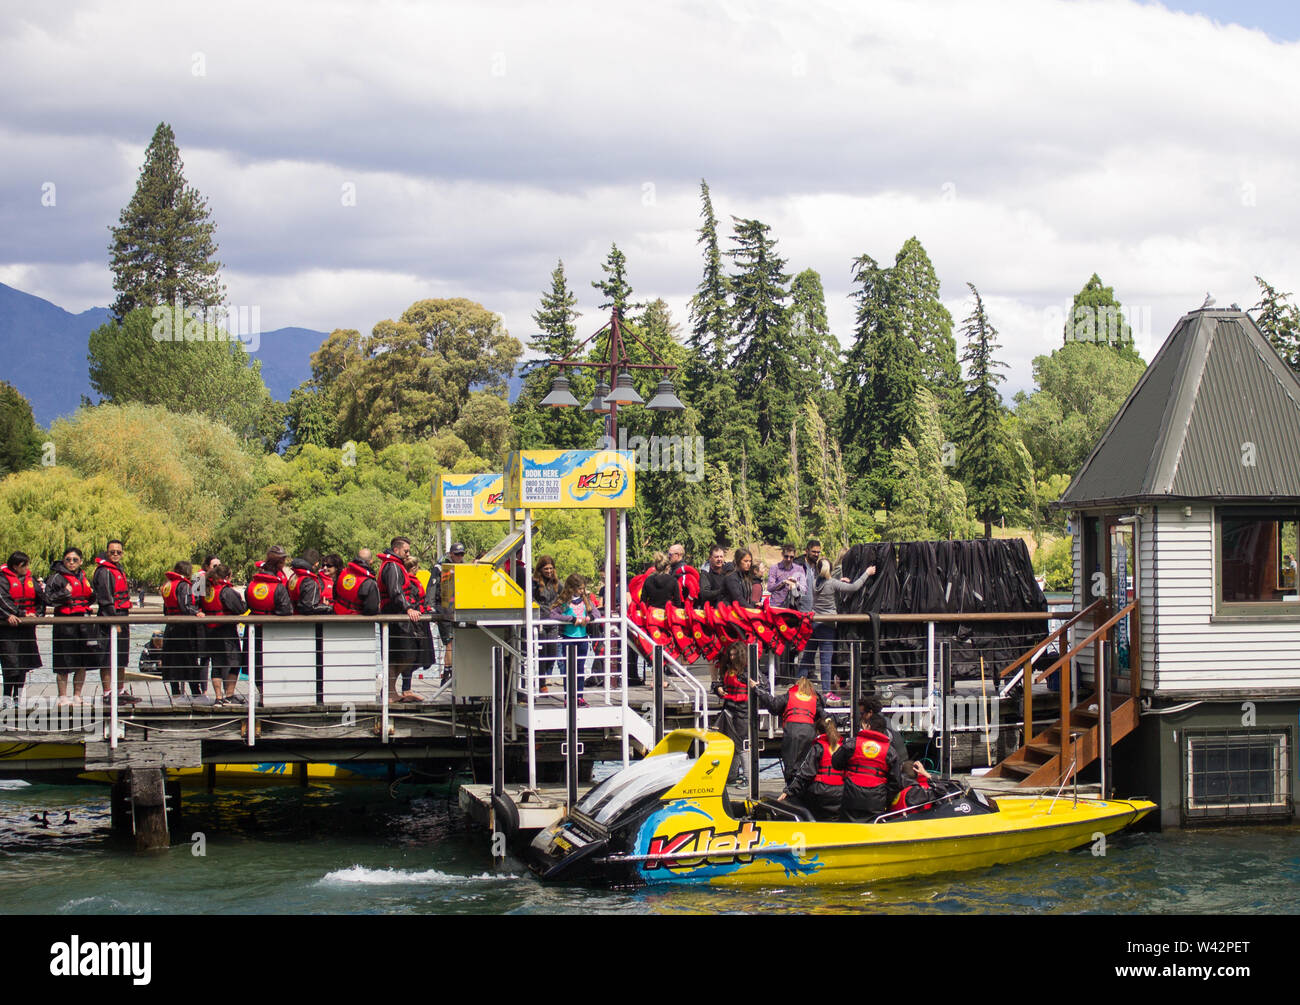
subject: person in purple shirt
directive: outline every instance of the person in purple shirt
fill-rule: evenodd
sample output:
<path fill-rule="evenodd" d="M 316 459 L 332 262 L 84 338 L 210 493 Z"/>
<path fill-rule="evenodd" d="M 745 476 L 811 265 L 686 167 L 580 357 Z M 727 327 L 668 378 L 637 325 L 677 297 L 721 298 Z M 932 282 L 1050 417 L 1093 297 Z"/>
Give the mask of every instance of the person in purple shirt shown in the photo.
<path fill-rule="evenodd" d="M 795 563 L 796 547 L 793 543 L 786 542 L 782 548 L 782 560 L 770 568 L 767 580 L 767 586 L 772 606 L 779 607 L 797 607 L 801 598 L 807 594 L 808 588 L 805 572 L 802 566 Z"/>

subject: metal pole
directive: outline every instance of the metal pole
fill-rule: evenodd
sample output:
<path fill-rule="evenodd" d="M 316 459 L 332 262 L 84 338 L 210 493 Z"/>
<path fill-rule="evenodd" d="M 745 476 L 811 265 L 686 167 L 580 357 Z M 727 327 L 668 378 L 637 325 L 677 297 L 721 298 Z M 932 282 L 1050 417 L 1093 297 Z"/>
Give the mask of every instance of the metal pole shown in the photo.
<path fill-rule="evenodd" d="M 118 744 L 118 661 L 117 657 L 119 637 L 117 625 L 111 625 L 110 630 L 110 644 L 109 648 L 110 670 L 110 749 L 116 749 Z"/>
<path fill-rule="evenodd" d="M 577 800 L 578 778 L 578 724 L 577 685 L 578 679 L 577 648 L 575 644 L 566 645 L 566 738 L 565 749 L 566 765 L 567 803 L 566 808 L 571 810 Z"/>
<path fill-rule="evenodd" d="M 759 650 L 757 644 L 751 643 L 748 647 L 747 681 L 748 751 L 748 785 L 750 798 L 756 801 L 759 797 L 759 741 L 757 729 L 758 723 L 758 704 L 757 689 L 750 682 L 758 680 L 759 664 Z"/>
<path fill-rule="evenodd" d="M 930 620 L 927 624 L 927 653 L 926 657 L 927 673 L 927 695 L 926 702 L 929 709 L 927 732 L 928 737 L 932 738 L 934 734 L 933 700 L 935 685 L 935 622 Z"/>
<path fill-rule="evenodd" d="M 530 788 L 537 788 L 535 717 L 535 693 L 536 689 L 534 628 L 532 620 L 532 571 L 531 567 L 532 545 L 532 522 L 531 509 L 527 507 L 524 512 L 525 584 L 525 634 L 523 650 L 523 664 L 520 668 L 521 682 L 524 686 L 527 700 L 528 750 L 528 780 Z M 571 701 L 571 690 L 566 696 Z"/>
<path fill-rule="evenodd" d="M 1098 730 L 1099 748 L 1100 794 L 1104 800 L 1110 797 L 1112 785 L 1111 738 L 1112 733 L 1110 687 L 1112 674 L 1117 668 L 1117 643 L 1113 633 L 1105 652 L 1104 666 L 1098 671 Z"/>
<path fill-rule="evenodd" d="M 951 777 L 953 769 L 952 733 L 949 727 L 949 717 L 947 713 L 947 703 L 951 685 L 951 642 L 944 642 L 941 651 L 941 686 L 940 705 L 943 710 L 942 716 L 941 755 L 941 773 L 946 777 Z"/>
<path fill-rule="evenodd" d="M 855 735 L 860 717 L 859 705 L 862 695 L 861 672 L 861 643 L 858 639 L 849 642 L 850 672 L 850 735 Z"/>
<path fill-rule="evenodd" d="M 664 659 L 661 645 L 655 645 L 653 651 L 653 690 L 654 712 L 654 737 L 657 745 L 665 735 L 664 682 Z"/>
<path fill-rule="evenodd" d="M 390 644 L 389 625 L 385 621 L 381 628 L 381 651 L 382 655 L 381 664 L 382 708 L 381 743 L 386 745 L 388 741 L 389 719 L 389 702 L 390 680 L 389 660 L 390 656 Z"/>
<path fill-rule="evenodd" d="M 246 627 L 246 636 L 248 655 L 248 703 L 247 726 L 247 744 L 250 748 L 255 745 L 255 708 L 258 698 L 256 683 L 257 657 L 256 644 L 258 626 L 249 623 Z"/>
<path fill-rule="evenodd" d="M 505 741 L 504 721 L 505 717 L 506 680 L 504 652 L 500 645 L 492 648 L 493 695 L 492 714 L 492 791 L 494 796 L 504 795 L 505 767 L 504 763 Z"/>
<path fill-rule="evenodd" d="M 621 700 L 623 720 L 622 742 L 624 767 L 628 767 L 630 763 L 629 739 L 626 726 L 629 711 L 628 694 L 628 660 L 626 630 L 626 622 L 623 616 L 626 572 L 626 513 L 620 508 L 617 512 L 619 547 L 619 576 L 618 609 L 620 613 L 618 633 L 619 670 L 621 687 Z M 613 669 L 612 625 L 607 619 L 606 626 L 606 647 L 607 673 Z M 606 618 L 612 618 L 614 610 L 612 577 L 607 577 Z"/>

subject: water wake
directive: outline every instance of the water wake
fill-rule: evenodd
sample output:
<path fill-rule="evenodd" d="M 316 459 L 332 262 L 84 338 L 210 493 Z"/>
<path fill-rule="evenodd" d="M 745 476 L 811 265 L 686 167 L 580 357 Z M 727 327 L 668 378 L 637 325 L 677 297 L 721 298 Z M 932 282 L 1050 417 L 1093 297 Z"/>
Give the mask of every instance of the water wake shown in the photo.
<path fill-rule="evenodd" d="M 477 882 L 493 882 L 518 879 L 515 875 L 485 873 L 469 876 L 446 873 L 436 869 L 423 870 L 371 869 L 357 864 L 348 868 L 332 871 L 318 881 L 318 885 L 345 885 L 350 884 L 373 885 L 456 885 Z"/>

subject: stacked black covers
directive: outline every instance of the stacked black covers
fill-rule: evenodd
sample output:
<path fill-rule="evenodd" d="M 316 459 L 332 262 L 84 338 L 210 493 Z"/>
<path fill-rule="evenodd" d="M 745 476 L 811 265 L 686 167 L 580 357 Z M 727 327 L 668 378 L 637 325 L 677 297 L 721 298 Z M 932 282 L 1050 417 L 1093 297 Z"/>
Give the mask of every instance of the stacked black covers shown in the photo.
<path fill-rule="evenodd" d="M 948 614 L 1047 611 L 1047 600 L 1036 582 L 1025 542 L 1019 539 L 994 540 L 982 539 L 963 541 L 875 543 L 852 545 L 844 558 L 842 575 L 854 581 L 865 567 L 875 564 L 878 572 L 860 592 L 841 598 L 840 613 L 871 614 Z M 981 655 L 988 678 L 1047 636 L 1047 621 L 982 621 L 937 623 L 936 644 L 953 641 L 953 677 L 959 678 L 979 677 Z M 872 624 L 840 625 L 840 638 L 864 640 L 863 663 L 865 673 L 902 677 L 924 676 L 927 626 L 921 622 L 880 624 L 878 667 Z"/>

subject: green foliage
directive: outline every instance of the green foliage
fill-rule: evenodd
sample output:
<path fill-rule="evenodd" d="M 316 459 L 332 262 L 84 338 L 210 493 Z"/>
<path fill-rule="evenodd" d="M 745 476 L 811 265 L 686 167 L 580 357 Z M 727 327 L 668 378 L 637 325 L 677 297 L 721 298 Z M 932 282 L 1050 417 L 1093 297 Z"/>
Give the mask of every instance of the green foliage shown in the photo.
<path fill-rule="evenodd" d="M 484 391 L 474 391 L 452 427 L 452 432 L 463 440 L 473 453 L 486 461 L 487 468 L 491 470 L 503 470 L 507 454 L 512 447 L 513 429 L 510 419 L 510 407 L 504 396 Z"/>
<path fill-rule="evenodd" d="M 852 516 L 847 479 L 839 442 L 828 433 L 827 425 L 815 403 L 808 400 L 803 411 L 805 437 L 809 447 L 806 451 L 810 490 L 807 497 L 809 501 L 809 535 L 822 541 L 827 554 L 840 554 L 850 545 Z M 802 545 L 804 541 L 796 539 L 796 543 Z M 855 541 L 865 538 L 851 538 Z"/>
<path fill-rule="evenodd" d="M 180 302 L 186 309 L 203 309 L 221 304 L 225 291 L 218 275 L 222 264 L 216 261 L 215 224 L 210 220 L 208 203 L 184 178 L 182 161 L 170 126 L 160 122 L 149 145 L 134 194 L 121 213 L 118 227 L 112 227 L 111 264 L 117 297 L 111 309 L 115 318 L 122 319 L 137 309 Z"/>
<path fill-rule="evenodd" d="M 131 311 L 119 322 L 109 322 L 89 334 L 88 354 L 91 386 L 109 403 L 117 405 L 137 404 L 162 406 L 175 412 L 199 413 L 236 430 L 241 437 L 256 441 L 277 440 L 275 407 L 260 375 L 260 360 L 251 363 L 242 343 L 215 326 L 166 307 L 153 310 L 142 308 Z"/>
<path fill-rule="evenodd" d="M 1255 316 L 1256 324 L 1292 370 L 1300 374 L 1300 308 L 1287 302 L 1290 293 L 1280 293 L 1257 275 L 1255 280 L 1261 288 L 1261 301 L 1251 309 L 1259 313 Z"/>
<path fill-rule="evenodd" d="M 42 437 L 35 422 L 30 402 L 15 388 L 7 382 L 0 380 L 0 476 L 35 466 L 40 461 Z"/>
<path fill-rule="evenodd" d="M 1055 474 L 1074 475 L 1143 373 L 1146 366 L 1136 354 L 1121 354 L 1104 345 L 1071 342 L 1047 356 L 1035 357 L 1032 365 L 1037 390 L 1027 396 L 1022 392 L 1015 397 L 1016 411 L 1025 444 L 1033 458 L 1039 479 Z"/>
<path fill-rule="evenodd" d="M 701 178 L 701 216 L 703 220 L 696 243 L 703 245 L 704 265 L 702 279 L 689 304 L 690 330 L 687 345 L 691 353 L 692 364 L 688 372 L 688 390 L 692 393 L 711 376 L 716 377 L 726 362 L 728 341 L 730 332 L 729 281 L 724 271 L 717 233 L 717 224 L 707 183 Z"/>
<path fill-rule="evenodd" d="M 1115 299 L 1112 287 L 1103 286 L 1100 277 L 1095 272 L 1075 297 L 1064 327 L 1064 344 L 1079 343 L 1091 343 L 1107 345 L 1129 360 L 1141 360 L 1134 348 L 1131 327 L 1122 312 L 1120 302 Z"/>
<path fill-rule="evenodd" d="M 313 377 L 302 390 L 304 395 L 323 394 L 329 404 L 321 405 L 325 419 L 316 425 L 328 430 L 333 419 L 334 445 L 365 441 L 378 449 L 397 442 L 423 439 L 449 430 L 469 404 L 472 384 L 502 396 L 523 346 L 505 331 L 498 315 L 465 298 L 420 300 L 407 309 L 398 321 L 380 321 L 366 340 L 354 330 L 334 330 L 312 358 Z M 304 436 L 293 442 L 310 442 Z"/>
<path fill-rule="evenodd" d="M 568 575 L 576 573 L 583 576 L 590 586 L 596 574 L 597 564 L 596 554 L 587 544 L 567 538 L 552 542 L 549 552 L 555 560 L 557 574 L 562 582 Z M 601 566 L 603 570 L 603 550 L 602 548 Z M 534 550 L 538 555 L 542 552 Z"/>
<path fill-rule="evenodd" d="M 922 379 L 939 406 L 945 435 L 951 433 L 960 410 L 962 376 L 957 356 L 952 317 L 940 300 L 940 285 L 932 263 L 919 240 L 914 236 L 907 239 L 897 254 L 893 268 L 889 270 L 890 299 L 899 328 L 916 346 Z"/>
<path fill-rule="evenodd" d="M 997 330 L 989 323 L 978 289 L 968 283 L 975 302 L 974 309 L 962 326 L 967 343 L 961 359 L 968 366 L 964 402 L 963 443 L 958 465 L 965 481 L 968 502 L 984 525 L 985 537 L 991 537 L 991 524 L 1014 504 L 1019 494 L 1019 459 L 1005 420 L 1005 410 L 995 386 L 1004 379 L 997 371 L 1007 365 L 995 358 Z"/>
<path fill-rule="evenodd" d="M 103 550 L 109 538 L 122 538 L 126 551 L 125 568 L 128 576 L 158 584 L 164 571 L 180 559 L 195 555 L 194 542 L 164 514 L 149 508 L 105 474 L 83 478 L 65 464 L 18 473 L 0 480 L 0 550 L 6 555 L 17 549 L 29 554 L 38 573 L 70 546 L 80 547 L 89 557 Z"/>
<path fill-rule="evenodd" d="M 903 331 L 896 309 L 891 273 L 865 254 L 853 262 L 856 310 L 855 337 L 840 375 L 844 405 L 841 435 L 847 467 L 854 480 L 854 505 L 867 511 L 878 501 L 892 505 L 896 481 L 890 458 L 894 448 L 916 436 L 916 392 L 922 381 L 921 356 L 914 340 Z"/>
<path fill-rule="evenodd" d="M 918 439 L 916 444 L 905 438 L 892 454 L 897 486 L 894 507 L 889 510 L 884 535 L 886 539 L 902 541 L 968 537 L 972 525 L 966 515 L 966 491 L 956 479 L 943 447 L 939 403 L 927 389 L 921 387 L 918 391 Z"/>
<path fill-rule="evenodd" d="M 250 490 L 253 459 L 228 428 L 199 414 L 180 415 L 157 405 L 129 404 L 80 409 L 70 417 L 56 420 L 50 429 L 58 465 L 66 465 L 86 476 L 101 475 L 139 500 L 142 506 L 161 515 L 188 543 L 184 555 L 208 539 L 230 510 L 239 505 Z"/>
<path fill-rule="evenodd" d="M 1053 541 L 1048 545 L 1035 551 L 1033 562 L 1034 571 L 1046 579 L 1046 590 L 1052 592 L 1067 592 L 1073 589 L 1073 564 L 1072 537 L 1067 535 Z"/>

